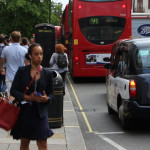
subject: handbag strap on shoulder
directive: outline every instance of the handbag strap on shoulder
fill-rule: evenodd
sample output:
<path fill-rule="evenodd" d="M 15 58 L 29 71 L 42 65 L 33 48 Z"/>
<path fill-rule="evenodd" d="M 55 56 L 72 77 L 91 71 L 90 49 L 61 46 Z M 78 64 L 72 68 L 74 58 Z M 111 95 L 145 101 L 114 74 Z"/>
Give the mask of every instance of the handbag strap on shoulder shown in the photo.
<path fill-rule="evenodd" d="M 36 72 L 34 76 L 31 80 L 26 88 L 25 87 L 24 94 L 26 94 L 26 93 L 35 79 L 37 74 L 39 74 L 41 72 L 42 68 L 42 66 L 40 66 Z"/>

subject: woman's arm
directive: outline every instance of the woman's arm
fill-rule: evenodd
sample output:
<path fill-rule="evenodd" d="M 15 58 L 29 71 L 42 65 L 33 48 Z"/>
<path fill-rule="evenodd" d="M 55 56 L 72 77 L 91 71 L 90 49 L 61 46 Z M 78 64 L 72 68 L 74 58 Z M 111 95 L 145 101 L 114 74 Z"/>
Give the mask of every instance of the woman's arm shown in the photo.
<path fill-rule="evenodd" d="M 67 67 L 69 64 L 68 57 L 66 53 L 65 53 L 67 60 Z"/>
<path fill-rule="evenodd" d="M 22 68 L 21 67 L 19 68 L 18 69 L 16 73 L 13 81 L 12 84 L 10 91 L 10 94 L 18 100 L 21 101 L 24 99 L 24 93 L 20 91 L 21 85 L 20 83 L 21 75 L 22 72 L 21 71 Z"/>
<path fill-rule="evenodd" d="M 55 58 L 54 54 L 53 53 L 50 60 L 50 62 L 49 62 L 51 67 L 54 65 L 55 61 L 54 57 Z"/>
<path fill-rule="evenodd" d="M 46 83 L 47 81 L 47 87 L 45 91 L 48 97 L 50 102 L 53 100 L 53 89 L 54 91 L 53 82 L 53 76 L 52 71 L 48 70 L 47 69 L 48 73 L 48 75 L 47 73 L 48 77 Z"/>

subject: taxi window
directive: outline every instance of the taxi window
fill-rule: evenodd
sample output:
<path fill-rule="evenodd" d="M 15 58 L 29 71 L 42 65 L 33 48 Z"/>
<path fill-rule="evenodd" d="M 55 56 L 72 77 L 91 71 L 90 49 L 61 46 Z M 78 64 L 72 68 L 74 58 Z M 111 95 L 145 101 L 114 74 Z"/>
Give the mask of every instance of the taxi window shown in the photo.
<path fill-rule="evenodd" d="M 136 63 L 139 68 L 150 68 L 150 48 L 144 48 L 146 49 L 141 49 L 137 51 L 136 58 Z"/>

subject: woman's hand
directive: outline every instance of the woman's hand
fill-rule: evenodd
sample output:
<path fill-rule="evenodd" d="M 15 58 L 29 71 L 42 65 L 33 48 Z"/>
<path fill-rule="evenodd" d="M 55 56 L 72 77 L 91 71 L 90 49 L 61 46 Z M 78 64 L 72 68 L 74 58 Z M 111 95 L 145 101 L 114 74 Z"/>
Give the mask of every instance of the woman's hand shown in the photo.
<path fill-rule="evenodd" d="M 40 102 L 44 102 L 42 103 L 47 102 L 48 102 L 48 98 L 49 99 L 46 94 L 44 90 L 43 93 L 43 95 L 36 95 L 36 93 L 32 93 L 29 95 L 25 95 L 24 98 L 25 100 L 33 102 L 32 101 Z"/>
<path fill-rule="evenodd" d="M 35 93 L 31 93 L 30 95 L 24 95 L 24 99 L 27 101 L 36 101 L 36 98 Z"/>
<path fill-rule="evenodd" d="M 43 93 L 44 94 L 40 96 L 36 95 L 35 94 L 36 100 L 36 102 L 44 102 L 42 103 L 47 102 L 48 102 L 48 98 L 49 99 L 46 94 L 44 90 Z"/>

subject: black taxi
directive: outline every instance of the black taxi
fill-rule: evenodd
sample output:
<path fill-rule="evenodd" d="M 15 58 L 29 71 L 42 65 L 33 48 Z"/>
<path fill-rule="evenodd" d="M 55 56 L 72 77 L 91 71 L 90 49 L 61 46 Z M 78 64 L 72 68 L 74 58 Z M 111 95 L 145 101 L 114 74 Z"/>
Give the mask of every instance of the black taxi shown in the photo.
<path fill-rule="evenodd" d="M 145 118 L 150 119 L 150 38 L 141 38 L 137 39 L 125 39 L 117 41 L 114 45 L 112 49 L 112 52 L 110 58 L 104 58 L 104 62 L 109 62 L 103 66 L 107 69 L 106 78 L 107 100 L 108 113 L 109 112 L 110 113 L 117 112 L 123 128 L 126 128 L 130 126 L 130 121 L 134 118 Z"/>

